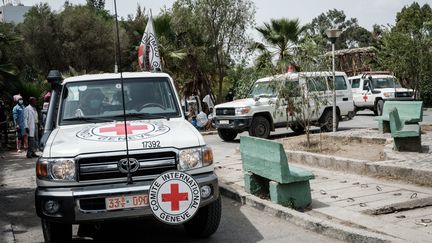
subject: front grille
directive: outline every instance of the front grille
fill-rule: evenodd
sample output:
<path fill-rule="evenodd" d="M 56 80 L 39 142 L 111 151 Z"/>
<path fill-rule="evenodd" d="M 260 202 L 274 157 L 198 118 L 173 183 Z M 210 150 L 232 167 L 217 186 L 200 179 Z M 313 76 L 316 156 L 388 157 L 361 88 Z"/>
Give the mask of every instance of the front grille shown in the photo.
<path fill-rule="evenodd" d="M 79 168 L 79 181 L 100 180 L 105 179 L 126 178 L 127 174 L 119 171 L 118 166 L 119 161 L 127 156 L 112 156 L 110 157 L 102 157 L 82 158 L 78 160 Z M 177 169 L 176 160 L 176 152 L 161 152 L 159 153 L 154 153 L 134 155 L 130 155 L 130 158 L 134 158 L 139 161 L 140 166 L 138 170 L 131 175 L 135 177 L 138 176 L 157 175 L 169 170 L 173 170 Z"/>
<path fill-rule="evenodd" d="M 80 208 L 83 210 L 102 210 L 106 209 L 105 200 L 105 198 L 91 198 L 87 199 L 80 199 Z"/>
<path fill-rule="evenodd" d="M 216 115 L 222 115 L 220 116 L 227 115 L 235 115 L 235 108 L 220 108 L 216 109 Z"/>
<path fill-rule="evenodd" d="M 396 92 L 395 97 L 410 97 L 414 94 L 412 92 Z"/>

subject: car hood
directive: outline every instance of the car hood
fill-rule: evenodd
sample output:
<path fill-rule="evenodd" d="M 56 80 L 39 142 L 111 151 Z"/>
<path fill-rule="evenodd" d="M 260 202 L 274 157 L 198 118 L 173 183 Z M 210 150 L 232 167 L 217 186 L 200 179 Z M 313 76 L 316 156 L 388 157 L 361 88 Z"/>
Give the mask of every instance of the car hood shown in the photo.
<path fill-rule="evenodd" d="M 242 99 L 236 100 L 229 102 L 220 104 L 215 106 L 216 109 L 221 108 L 237 108 L 241 107 L 252 106 L 256 104 L 256 102 L 251 98 L 245 98 L 247 99 Z M 264 98 L 259 99 L 262 100 L 264 100 Z"/>
<path fill-rule="evenodd" d="M 82 154 L 106 152 L 122 151 L 126 150 L 124 122 L 109 122 L 107 123 L 98 123 L 62 126 L 56 129 L 51 133 L 44 150 L 43 157 L 74 157 Z M 158 145 L 162 148 L 175 148 L 179 149 L 184 148 L 204 145 L 204 140 L 197 130 L 188 122 L 182 118 L 176 118 L 168 120 L 139 120 L 127 121 L 128 144 L 130 150 L 137 150 L 144 149 L 144 145 L 146 141 L 151 141 L 154 145 Z"/>
<path fill-rule="evenodd" d="M 413 89 L 401 88 L 380 88 L 382 89 L 378 89 L 382 92 L 396 92 L 394 91 L 399 92 L 413 92 Z"/>

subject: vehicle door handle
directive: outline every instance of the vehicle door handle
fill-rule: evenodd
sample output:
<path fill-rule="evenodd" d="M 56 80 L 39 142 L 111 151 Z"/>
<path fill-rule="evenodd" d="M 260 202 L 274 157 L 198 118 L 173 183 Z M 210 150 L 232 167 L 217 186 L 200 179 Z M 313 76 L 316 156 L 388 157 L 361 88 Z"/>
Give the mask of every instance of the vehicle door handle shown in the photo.
<path fill-rule="evenodd" d="M 343 101 L 348 101 L 348 98 L 343 98 Z"/>

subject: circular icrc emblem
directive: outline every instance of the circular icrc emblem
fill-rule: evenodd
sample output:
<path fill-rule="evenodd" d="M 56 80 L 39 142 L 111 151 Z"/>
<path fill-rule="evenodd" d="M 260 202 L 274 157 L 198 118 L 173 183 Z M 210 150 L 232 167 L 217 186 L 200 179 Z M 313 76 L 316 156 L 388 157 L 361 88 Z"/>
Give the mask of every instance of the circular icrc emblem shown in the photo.
<path fill-rule="evenodd" d="M 170 128 L 161 123 L 153 123 L 142 121 L 128 121 L 126 124 L 126 130 L 125 127 L 124 122 L 120 122 L 114 123 L 113 122 L 107 123 L 96 124 L 85 128 L 79 131 L 76 136 L 83 139 L 95 141 L 116 142 L 121 141 L 125 141 L 126 138 L 125 135 L 127 131 L 128 139 L 130 141 L 140 140 L 150 138 L 164 134 L 168 132 Z"/>
<path fill-rule="evenodd" d="M 164 173 L 154 180 L 149 190 L 149 202 L 151 210 L 156 217 L 161 221 L 168 224 L 181 224 L 192 218 L 198 210 L 200 203 L 200 189 L 198 183 L 189 175 L 183 172 L 175 171 L 170 171 Z"/>

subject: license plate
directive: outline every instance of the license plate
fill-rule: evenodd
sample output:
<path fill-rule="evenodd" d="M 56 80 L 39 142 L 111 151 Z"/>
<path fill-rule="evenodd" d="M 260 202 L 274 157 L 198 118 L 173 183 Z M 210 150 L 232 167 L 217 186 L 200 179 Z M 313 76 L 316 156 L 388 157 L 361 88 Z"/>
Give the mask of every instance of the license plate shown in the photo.
<path fill-rule="evenodd" d="M 132 208 L 148 206 L 149 205 L 148 200 L 148 195 L 146 194 L 137 194 L 135 195 L 124 195 L 105 198 L 106 208 L 108 210 L 124 209 L 128 208 Z"/>
<path fill-rule="evenodd" d="M 219 123 L 222 124 L 229 124 L 229 120 L 220 120 Z"/>

